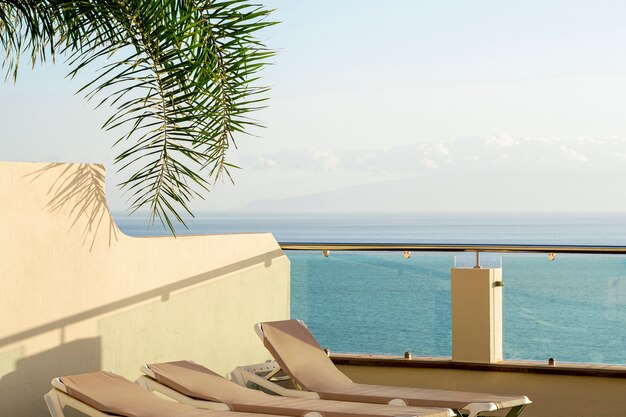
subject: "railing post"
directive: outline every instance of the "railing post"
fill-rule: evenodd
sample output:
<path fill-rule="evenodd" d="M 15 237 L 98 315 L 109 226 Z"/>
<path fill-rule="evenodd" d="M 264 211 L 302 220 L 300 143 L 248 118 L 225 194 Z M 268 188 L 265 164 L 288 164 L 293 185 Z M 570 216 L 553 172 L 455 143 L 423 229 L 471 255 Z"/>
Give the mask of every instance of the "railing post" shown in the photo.
<path fill-rule="evenodd" d="M 502 350 L 502 268 L 452 268 L 451 273 L 452 332 L 452 357 L 454 361 L 491 363 L 503 360 Z"/>

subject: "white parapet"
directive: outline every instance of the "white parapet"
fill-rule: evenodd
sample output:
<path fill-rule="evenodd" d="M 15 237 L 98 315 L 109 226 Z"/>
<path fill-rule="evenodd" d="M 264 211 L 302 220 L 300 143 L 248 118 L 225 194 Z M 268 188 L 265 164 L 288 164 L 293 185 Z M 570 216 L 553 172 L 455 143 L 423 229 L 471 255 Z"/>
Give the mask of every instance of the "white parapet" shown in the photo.
<path fill-rule="evenodd" d="M 160 361 L 192 359 L 224 374 L 240 364 L 261 362 L 270 357 L 251 329 L 255 322 L 289 318 L 289 261 L 271 234 L 239 234 L 202 236 L 139 238 L 124 235 L 116 226 L 107 208 L 104 189 L 104 169 L 101 165 L 0 162 L 0 403 L 0 415 L 14 417 L 47 415 L 43 397 L 53 377 L 102 369 L 110 370 L 134 380 L 141 364 Z"/>
<path fill-rule="evenodd" d="M 451 273 L 452 334 L 452 359 L 456 361 L 494 363 L 502 360 L 502 270 L 498 268 L 452 268 Z"/>

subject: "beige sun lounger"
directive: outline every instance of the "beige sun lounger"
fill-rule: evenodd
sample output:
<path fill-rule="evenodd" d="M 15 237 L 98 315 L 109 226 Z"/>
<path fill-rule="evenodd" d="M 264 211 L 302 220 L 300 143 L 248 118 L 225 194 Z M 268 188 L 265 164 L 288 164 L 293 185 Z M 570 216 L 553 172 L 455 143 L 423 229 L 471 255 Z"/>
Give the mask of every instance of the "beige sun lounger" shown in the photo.
<path fill-rule="evenodd" d="M 287 320 L 256 324 L 255 330 L 280 367 L 302 388 L 317 393 L 321 399 L 378 403 L 383 404 L 392 403 L 396 404 L 403 403 L 410 406 L 437 407 L 449 408 L 472 417 L 484 412 L 509 409 L 507 417 L 517 416 L 530 401 L 526 396 L 512 396 L 467 392 L 365 384 L 356 383 L 338 370 L 302 321 Z"/>
<path fill-rule="evenodd" d="M 241 413 L 230 411 L 201 410 L 188 405 L 178 403 L 160 398 L 128 380 L 113 373 L 103 371 L 57 378 L 52 381 L 52 390 L 44 397 L 52 417 L 64 417 L 64 411 L 67 407 L 72 408 L 90 417 L 109 417 L 113 416 L 136 417 L 278 417 L 268 415 Z M 322 416 L 316 413 L 317 417 Z"/>
<path fill-rule="evenodd" d="M 386 405 L 299 398 L 291 398 L 270 395 L 260 391 L 243 387 L 215 373 L 203 366 L 189 361 L 172 362 L 146 365 L 141 368 L 144 374 L 136 382 L 150 391 L 159 392 L 180 402 L 202 408 L 228 410 L 251 413 L 275 414 L 284 416 L 299 417 L 311 412 L 317 412 L 326 417 L 377 417 L 386 416 L 390 417 L 403 416 L 426 417 L 452 417 L 455 413 L 450 409 L 390 406 Z"/>

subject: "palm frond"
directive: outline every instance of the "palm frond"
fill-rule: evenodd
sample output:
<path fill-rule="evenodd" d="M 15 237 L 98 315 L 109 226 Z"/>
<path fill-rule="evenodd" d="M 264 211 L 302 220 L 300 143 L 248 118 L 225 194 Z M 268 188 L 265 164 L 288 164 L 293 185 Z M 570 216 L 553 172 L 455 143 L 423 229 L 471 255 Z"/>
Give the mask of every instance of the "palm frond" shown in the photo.
<path fill-rule="evenodd" d="M 44 62 L 48 56 L 53 58 L 55 54 L 54 41 L 55 33 L 54 14 L 46 2 L 34 0 L 0 0 L 0 51 L 4 56 L 2 68 L 6 70 L 5 78 L 12 78 L 16 81 L 22 55 L 27 54 L 33 67 L 38 61 Z"/>
<path fill-rule="evenodd" d="M 248 116 L 263 107 L 268 89 L 257 85 L 259 71 L 267 65 L 274 53 L 255 37 L 258 31 L 276 23 L 267 20 L 271 11 L 245 0 L 76 0 L 18 1 L 0 0 L 0 45 L 12 59 L 6 67 L 16 74 L 20 53 L 30 51 L 34 61 L 46 59 L 45 45 L 53 56 L 58 49 L 65 54 L 72 68 L 71 77 L 91 65 L 107 60 L 96 77 L 80 90 L 89 99 L 98 98 L 97 106 L 109 104 L 114 111 L 103 127 L 110 130 L 121 127 L 125 130 L 115 146 L 124 146 L 116 159 L 121 171 L 129 172 L 128 178 L 119 185 L 128 191 L 131 211 L 149 208 L 152 222 L 157 218 L 174 233 L 173 220 L 184 224 L 181 211 L 190 214 L 189 204 L 193 198 L 203 198 L 217 180 L 224 175 L 230 177 L 227 150 L 235 145 L 234 136 L 262 124 Z"/>

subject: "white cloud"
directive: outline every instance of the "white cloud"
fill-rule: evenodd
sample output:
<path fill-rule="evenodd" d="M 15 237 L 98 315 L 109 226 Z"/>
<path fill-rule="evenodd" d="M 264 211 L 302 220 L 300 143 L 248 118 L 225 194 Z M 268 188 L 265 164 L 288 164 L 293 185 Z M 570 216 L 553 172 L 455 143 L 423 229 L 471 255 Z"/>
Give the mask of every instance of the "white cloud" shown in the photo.
<path fill-rule="evenodd" d="M 590 159 L 586 156 L 580 153 L 576 150 L 570 147 L 565 146 L 561 146 L 561 149 L 566 156 L 568 158 L 575 161 L 584 162 L 588 162 L 589 160 Z"/>
<path fill-rule="evenodd" d="M 519 142 L 509 135 L 505 133 L 502 133 L 484 138 L 485 142 L 489 146 L 493 145 L 497 147 L 509 147 L 513 146 L 518 145 Z"/>
<path fill-rule="evenodd" d="M 340 164 L 340 160 L 338 156 L 327 150 L 315 150 L 310 153 L 311 157 L 316 164 L 319 164 L 319 168 L 324 169 L 333 169 L 337 168 Z"/>
<path fill-rule="evenodd" d="M 326 149 L 310 147 L 282 149 L 268 154 L 245 156 L 240 164 L 245 168 L 264 170 L 275 170 L 310 171 L 312 175 L 320 171 L 343 172 L 358 172 L 396 176 L 417 175 L 427 172 L 431 173 L 442 170 L 450 174 L 457 173 L 461 178 L 467 171 L 478 170 L 499 170 L 499 172 L 524 172 L 548 171 L 557 167 L 569 170 L 612 167 L 619 170 L 623 169 L 620 161 L 626 157 L 626 139 L 614 138 L 576 138 L 514 137 L 505 133 L 495 135 L 466 137 L 447 142 L 418 142 L 406 145 L 371 147 L 359 147 Z"/>
<path fill-rule="evenodd" d="M 271 168 L 276 167 L 279 165 L 277 162 L 270 158 L 260 155 L 253 160 L 257 163 L 251 165 L 253 166 L 251 167 L 258 168 Z"/>
<path fill-rule="evenodd" d="M 438 167 L 438 163 L 431 159 L 421 159 L 420 162 L 422 165 L 428 168 L 432 168 L 433 169 Z"/>
<path fill-rule="evenodd" d="M 448 148 L 444 145 L 442 144 L 438 144 L 437 148 L 439 153 L 442 155 L 448 155 L 450 152 Z"/>

